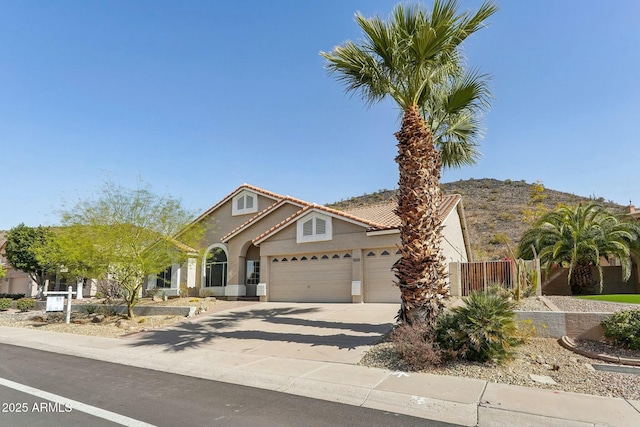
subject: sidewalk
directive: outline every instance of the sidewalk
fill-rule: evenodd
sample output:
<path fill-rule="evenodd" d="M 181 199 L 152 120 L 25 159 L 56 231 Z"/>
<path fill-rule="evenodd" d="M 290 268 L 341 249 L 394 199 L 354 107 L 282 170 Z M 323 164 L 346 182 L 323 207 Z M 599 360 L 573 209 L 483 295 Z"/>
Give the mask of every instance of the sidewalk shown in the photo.
<path fill-rule="evenodd" d="M 119 339 L 87 336 L 8 327 L 0 327 L 0 342 L 7 344 L 166 372 L 266 389 L 353 405 L 366 407 L 467 426 L 559 426 L 579 427 L 596 426 L 640 426 L 640 402 L 490 383 L 481 380 L 416 373 L 393 372 L 381 369 L 363 367 L 352 364 L 245 353 L 240 351 L 213 349 L 207 345 L 193 346 L 179 352 L 169 350 L 166 346 L 150 344 L 141 345 L 137 338 Z"/>

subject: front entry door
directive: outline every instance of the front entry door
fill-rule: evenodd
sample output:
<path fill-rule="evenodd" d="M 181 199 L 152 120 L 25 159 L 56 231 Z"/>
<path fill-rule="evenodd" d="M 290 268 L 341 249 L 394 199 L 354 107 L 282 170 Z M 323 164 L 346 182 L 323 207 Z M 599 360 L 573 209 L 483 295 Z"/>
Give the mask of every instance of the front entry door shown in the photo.
<path fill-rule="evenodd" d="M 257 284 L 260 283 L 260 260 L 246 260 L 246 278 L 245 282 L 247 294 L 247 296 L 257 296 Z"/>

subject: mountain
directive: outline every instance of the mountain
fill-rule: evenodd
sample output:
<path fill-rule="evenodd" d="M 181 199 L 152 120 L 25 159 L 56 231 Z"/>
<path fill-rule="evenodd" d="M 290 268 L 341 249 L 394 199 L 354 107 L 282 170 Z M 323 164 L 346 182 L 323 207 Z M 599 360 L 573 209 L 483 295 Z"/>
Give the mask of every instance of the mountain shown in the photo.
<path fill-rule="evenodd" d="M 444 194 L 461 194 L 470 237 L 474 261 L 497 259 L 509 256 L 507 246 L 503 242 L 506 235 L 513 251 L 527 225 L 525 219 L 525 211 L 532 208 L 531 204 L 535 204 L 536 198 L 544 208 L 551 210 L 561 204 L 573 206 L 583 202 L 599 202 L 613 212 L 622 212 L 625 207 L 606 201 L 602 198 L 583 197 L 568 193 L 545 188 L 541 192 L 538 184 L 529 184 L 522 180 L 500 180 L 486 178 L 464 180 L 440 184 Z M 397 190 L 384 190 L 348 199 L 326 205 L 331 208 L 338 209 L 382 203 L 395 197 Z"/>

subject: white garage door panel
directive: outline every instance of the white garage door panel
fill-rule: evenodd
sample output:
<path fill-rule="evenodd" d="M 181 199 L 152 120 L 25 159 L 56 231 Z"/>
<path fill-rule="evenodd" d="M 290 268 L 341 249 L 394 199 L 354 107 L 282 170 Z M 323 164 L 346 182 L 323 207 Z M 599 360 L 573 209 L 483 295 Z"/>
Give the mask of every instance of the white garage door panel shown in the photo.
<path fill-rule="evenodd" d="M 291 261 L 291 257 L 279 257 L 280 262 L 271 262 L 269 299 L 270 301 L 293 302 L 351 302 L 352 260 L 348 258 L 321 260 Z M 283 262 L 282 258 L 286 258 L 290 261 Z"/>
<path fill-rule="evenodd" d="M 364 301 L 371 303 L 400 303 L 400 291 L 398 287 L 394 285 L 395 276 L 391 269 L 393 265 L 400 256 L 394 253 L 398 250 L 393 248 L 378 250 L 364 250 Z"/>

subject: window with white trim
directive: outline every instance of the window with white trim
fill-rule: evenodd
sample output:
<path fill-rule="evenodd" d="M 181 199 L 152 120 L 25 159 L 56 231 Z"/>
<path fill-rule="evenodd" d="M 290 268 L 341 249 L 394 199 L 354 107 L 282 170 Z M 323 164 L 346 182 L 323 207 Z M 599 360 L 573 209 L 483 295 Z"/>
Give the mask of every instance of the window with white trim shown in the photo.
<path fill-rule="evenodd" d="M 171 288 L 172 280 L 172 268 L 170 265 L 167 269 L 160 273 L 156 276 L 156 288 Z"/>
<path fill-rule="evenodd" d="M 204 287 L 218 287 L 227 285 L 227 256 L 224 250 L 219 247 L 215 247 L 205 255 L 204 276 Z"/>
<path fill-rule="evenodd" d="M 234 197 L 232 201 L 232 216 L 241 215 L 252 213 L 256 213 L 258 209 L 258 205 L 257 194 L 249 191 L 243 191 Z"/>
<path fill-rule="evenodd" d="M 307 215 L 297 221 L 297 243 L 301 243 L 310 242 L 332 240 L 332 219 L 330 216 L 314 213 L 313 214 Z"/>

